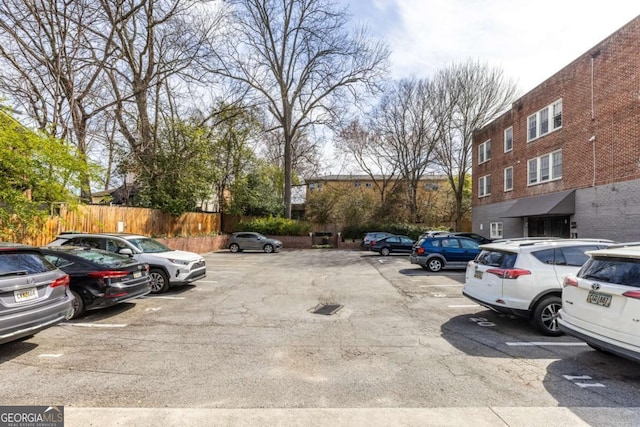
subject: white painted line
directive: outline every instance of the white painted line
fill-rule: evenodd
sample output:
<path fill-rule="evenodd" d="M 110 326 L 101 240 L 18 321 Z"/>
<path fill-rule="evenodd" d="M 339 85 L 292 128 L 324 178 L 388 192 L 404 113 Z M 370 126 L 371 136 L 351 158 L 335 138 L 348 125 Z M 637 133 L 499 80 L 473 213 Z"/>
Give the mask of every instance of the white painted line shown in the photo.
<path fill-rule="evenodd" d="M 62 354 L 42 354 L 37 357 L 43 357 L 56 358 L 61 357 L 64 355 Z"/>
<path fill-rule="evenodd" d="M 88 328 L 123 328 L 127 326 L 127 324 L 108 324 L 86 323 L 60 323 L 60 325 L 65 326 L 90 327 Z"/>
<path fill-rule="evenodd" d="M 585 375 L 579 376 L 563 375 L 564 378 L 571 381 L 578 380 L 590 380 L 593 378 Z"/>
<path fill-rule="evenodd" d="M 146 308 L 145 312 L 156 312 L 162 309 L 160 308 L 162 307 L 149 307 L 151 308 Z"/>
<path fill-rule="evenodd" d="M 421 285 L 418 287 L 422 288 L 441 287 L 462 287 L 465 285 L 461 284 L 445 284 L 441 285 Z"/>
<path fill-rule="evenodd" d="M 437 298 L 443 298 L 448 296 L 445 294 L 438 294 L 440 293 L 433 294 L 432 292 L 431 296 Z"/>
<path fill-rule="evenodd" d="M 575 385 L 577 385 L 582 388 L 593 387 L 607 387 L 603 384 L 599 383 L 577 383 L 576 381 Z"/>
<path fill-rule="evenodd" d="M 505 344 L 509 346 L 585 346 L 588 344 L 584 343 L 562 342 L 506 342 Z"/>
<path fill-rule="evenodd" d="M 475 304 L 471 304 L 467 305 L 450 305 L 447 307 L 452 308 L 475 308 L 480 307 L 479 305 Z"/>
<path fill-rule="evenodd" d="M 185 298 L 186 297 L 181 297 L 163 296 L 148 296 L 148 295 L 141 298 L 148 299 L 159 299 L 178 300 L 184 300 Z"/>

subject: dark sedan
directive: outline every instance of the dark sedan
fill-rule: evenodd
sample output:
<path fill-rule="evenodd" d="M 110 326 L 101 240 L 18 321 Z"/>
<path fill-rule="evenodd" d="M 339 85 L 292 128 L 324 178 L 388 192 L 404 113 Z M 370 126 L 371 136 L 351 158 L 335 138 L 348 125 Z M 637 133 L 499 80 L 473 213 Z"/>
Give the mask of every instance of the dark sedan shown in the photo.
<path fill-rule="evenodd" d="M 387 256 L 392 253 L 411 253 L 412 247 L 415 242 L 414 240 L 406 236 L 398 235 L 390 235 L 377 240 L 373 240 L 370 242 L 369 249 L 379 253 L 384 256 Z"/>
<path fill-rule="evenodd" d="M 92 248 L 67 246 L 41 248 L 45 258 L 70 276 L 70 289 L 75 298 L 72 317 L 76 317 L 89 310 L 107 307 L 148 294 L 151 290 L 149 271 L 149 266 L 130 257 Z"/>

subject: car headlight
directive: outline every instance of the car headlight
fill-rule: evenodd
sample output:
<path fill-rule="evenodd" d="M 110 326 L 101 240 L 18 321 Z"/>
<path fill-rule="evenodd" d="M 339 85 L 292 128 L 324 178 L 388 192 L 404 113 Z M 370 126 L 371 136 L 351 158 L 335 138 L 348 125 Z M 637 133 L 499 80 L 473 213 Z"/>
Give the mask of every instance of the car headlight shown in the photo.
<path fill-rule="evenodd" d="M 190 262 L 189 261 L 174 259 L 168 259 L 170 262 L 175 264 L 187 266 Z"/>

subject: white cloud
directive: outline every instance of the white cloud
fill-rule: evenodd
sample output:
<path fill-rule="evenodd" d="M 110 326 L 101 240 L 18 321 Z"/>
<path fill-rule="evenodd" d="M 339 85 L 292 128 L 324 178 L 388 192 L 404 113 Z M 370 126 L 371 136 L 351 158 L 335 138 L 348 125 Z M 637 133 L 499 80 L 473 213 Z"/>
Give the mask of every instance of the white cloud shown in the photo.
<path fill-rule="evenodd" d="M 519 81 L 521 89 L 526 92 L 545 80 L 566 65 L 640 14 L 640 3 L 623 0 L 594 1 L 590 0 L 538 0 L 534 3 L 511 0 L 350 0 L 350 8 L 359 21 L 366 20 L 377 35 L 387 40 L 392 50 L 392 75 L 396 78 L 412 76 L 425 77 L 447 64 L 473 58 L 502 68 L 507 76 Z"/>

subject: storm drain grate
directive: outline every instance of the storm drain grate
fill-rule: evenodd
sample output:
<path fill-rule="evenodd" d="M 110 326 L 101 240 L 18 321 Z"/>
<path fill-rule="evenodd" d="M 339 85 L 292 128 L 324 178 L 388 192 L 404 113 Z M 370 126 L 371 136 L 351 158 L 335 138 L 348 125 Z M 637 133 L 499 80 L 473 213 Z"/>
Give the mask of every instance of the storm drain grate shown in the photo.
<path fill-rule="evenodd" d="M 342 308 L 342 305 L 332 304 L 322 304 L 315 309 L 314 309 L 312 313 L 315 314 L 328 315 L 332 315 Z"/>

